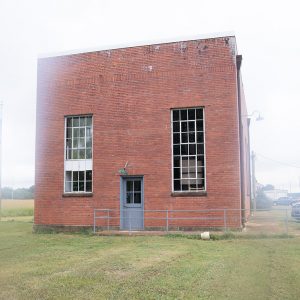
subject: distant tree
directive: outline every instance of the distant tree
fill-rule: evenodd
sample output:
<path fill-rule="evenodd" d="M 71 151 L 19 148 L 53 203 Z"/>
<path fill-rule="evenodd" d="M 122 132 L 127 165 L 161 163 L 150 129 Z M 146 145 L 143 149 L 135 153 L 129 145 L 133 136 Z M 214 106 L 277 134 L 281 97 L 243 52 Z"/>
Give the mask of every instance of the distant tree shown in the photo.
<path fill-rule="evenodd" d="M 34 197 L 35 191 L 35 186 L 33 185 L 29 187 L 29 190 Z"/>
<path fill-rule="evenodd" d="M 8 199 L 12 198 L 13 190 L 11 187 L 3 187 L 1 190 L 2 195 L 1 193 L 1 195 L 3 199 Z"/>
<path fill-rule="evenodd" d="M 34 186 L 32 186 L 28 188 L 20 188 L 14 189 L 10 187 L 3 187 L 1 190 L 3 199 L 33 199 L 34 197 Z"/>
<path fill-rule="evenodd" d="M 257 191 L 256 198 L 256 208 L 259 209 L 263 209 L 270 210 L 272 208 L 272 204 L 273 204 L 272 200 L 266 196 L 263 190 L 264 189 L 261 189 Z"/>
<path fill-rule="evenodd" d="M 266 185 L 261 188 L 263 190 L 261 191 L 265 191 L 274 190 L 275 189 L 274 185 L 270 184 L 268 184 Z"/>

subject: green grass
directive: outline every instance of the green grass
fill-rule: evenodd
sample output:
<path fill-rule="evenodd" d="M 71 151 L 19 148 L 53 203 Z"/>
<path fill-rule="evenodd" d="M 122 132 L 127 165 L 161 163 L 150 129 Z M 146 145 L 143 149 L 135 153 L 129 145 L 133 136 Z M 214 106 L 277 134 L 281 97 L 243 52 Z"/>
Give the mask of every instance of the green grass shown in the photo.
<path fill-rule="evenodd" d="M 13 200 L 9 199 L 5 199 L 1 201 L 1 217 L 14 217 L 29 216 L 33 216 L 34 212 L 34 200 L 32 199 L 15 199 Z"/>
<path fill-rule="evenodd" d="M 11 217 L 28 216 L 33 216 L 34 210 L 33 208 L 12 208 L 8 209 L 3 209 L 1 212 L 1 216 L 4 217 Z"/>
<path fill-rule="evenodd" d="M 135 237 L 125 236 L 95 236 L 75 234 L 32 234 L 32 223 L 20 222 L 0 222 L 0 299 L 196 299 L 299 299 L 300 291 L 300 242 L 299 238 L 287 239 L 233 239 L 213 241 L 204 241 L 182 237 L 159 236 L 139 236 Z"/>

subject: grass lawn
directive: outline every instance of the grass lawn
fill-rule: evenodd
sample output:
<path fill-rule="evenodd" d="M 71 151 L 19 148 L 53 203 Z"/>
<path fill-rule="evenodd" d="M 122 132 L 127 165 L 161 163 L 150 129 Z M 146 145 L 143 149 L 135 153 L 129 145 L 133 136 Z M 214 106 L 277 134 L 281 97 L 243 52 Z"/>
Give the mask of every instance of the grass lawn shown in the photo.
<path fill-rule="evenodd" d="M 300 238 L 282 239 L 252 239 L 209 241 L 194 240 L 183 237 L 127 236 L 110 237 L 69 234 L 32 234 L 32 222 L 0 222 L 0 299 L 175 299 L 299 299 L 300 291 Z"/>

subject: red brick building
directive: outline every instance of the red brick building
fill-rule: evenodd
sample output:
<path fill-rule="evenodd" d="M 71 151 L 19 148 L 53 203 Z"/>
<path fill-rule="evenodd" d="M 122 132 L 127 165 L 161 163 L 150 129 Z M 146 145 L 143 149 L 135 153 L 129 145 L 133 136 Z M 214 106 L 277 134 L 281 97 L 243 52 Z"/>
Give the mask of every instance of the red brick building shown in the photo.
<path fill-rule="evenodd" d="M 221 227 L 226 226 L 240 228 L 247 217 L 250 206 L 248 120 L 240 72 L 241 56 L 237 54 L 235 36 L 218 37 L 131 47 L 41 58 L 38 62 L 36 165 L 35 226 L 67 227 L 74 226 L 93 226 L 96 215 L 96 227 L 106 226 L 123 229 L 132 229 Z"/>

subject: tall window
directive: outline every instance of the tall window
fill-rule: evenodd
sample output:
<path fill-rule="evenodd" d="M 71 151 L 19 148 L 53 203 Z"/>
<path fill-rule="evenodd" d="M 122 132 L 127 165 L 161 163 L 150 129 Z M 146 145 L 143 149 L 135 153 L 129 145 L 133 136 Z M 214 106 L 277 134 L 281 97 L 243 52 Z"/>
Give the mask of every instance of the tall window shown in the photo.
<path fill-rule="evenodd" d="M 66 129 L 66 159 L 92 159 L 92 116 L 79 116 L 81 117 L 76 116 L 77 117 L 67 117 L 66 124 L 67 128 Z"/>
<path fill-rule="evenodd" d="M 186 192 L 201 191 L 205 190 L 205 158 L 204 135 L 204 108 L 189 108 L 187 109 L 176 109 L 172 110 L 172 124 L 173 158 L 173 192 Z"/>
<path fill-rule="evenodd" d="M 65 190 L 66 193 L 87 192 L 92 192 L 92 143 L 92 133 L 93 129 L 92 122 L 92 116 L 70 116 L 65 118 Z"/>

